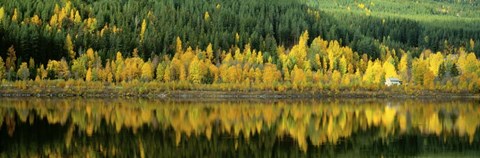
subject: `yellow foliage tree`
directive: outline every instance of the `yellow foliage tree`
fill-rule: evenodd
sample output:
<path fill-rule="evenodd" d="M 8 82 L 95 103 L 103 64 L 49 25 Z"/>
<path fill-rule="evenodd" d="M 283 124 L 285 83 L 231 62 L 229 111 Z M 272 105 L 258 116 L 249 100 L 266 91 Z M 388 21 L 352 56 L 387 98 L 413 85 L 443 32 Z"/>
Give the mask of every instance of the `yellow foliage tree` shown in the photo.
<path fill-rule="evenodd" d="M 208 11 L 207 10 L 204 14 L 204 20 L 208 22 L 210 19 L 210 15 Z"/>
<path fill-rule="evenodd" d="M 209 43 L 206 49 L 206 58 L 211 61 L 213 60 L 213 48 L 211 43 Z"/>
<path fill-rule="evenodd" d="M 285 82 L 290 82 L 291 80 L 291 78 L 290 73 L 287 67 L 285 66 L 283 66 L 283 69 L 282 69 L 284 77 L 283 78 Z"/>
<path fill-rule="evenodd" d="M 111 65 L 112 65 L 110 61 L 111 60 L 107 60 L 106 66 L 105 67 L 104 72 L 106 76 L 106 80 L 109 84 L 110 83 L 113 81 L 113 75 Z"/>
<path fill-rule="evenodd" d="M 116 67 L 114 73 L 115 71 L 115 81 L 118 82 L 123 81 L 122 74 L 124 72 L 124 68 L 125 66 L 121 52 L 117 52 L 116 56 L 115 67 Z"/>
<path fill-rule="evenodd" d="M 331 81 L 330 86 L 331 84 L 331 89 L 333 90 L 337 90 L 339 85 L 340 84 L 342 80 L 342 76 L 340 72 L 336 70 L 334 70 L 332 74 Z M 350 82 L 349 80 L 348 82 Z"/>
<path fill-rule="evenodd" d="M 184 64 L 180 64 L 179 69 L 179 81 L 186 81 L 187 79 L 187 73 Z"/>
<path fill-rule="evenodd" d="M 433 74 L 436 78 L 439 74 L 439 69 L 441 64 L 443 64 L 444 58 L 444 57 L 441 52 L 437 52 L 436 54 L 431 54 L 429 57 L 429 69 Z"/>
<path fill-rule="evenodd" d="M 30 75 L 30 73 L 26 62 L 22 62 L 22 65 L 21 63 L 20 67 L 17 72 L 17 76 L 21 79 L 23 80 L 27 80 Z"/>
<path fill-rule="evenodd" d="M 380 61 L 381 60 L 376 60 L 374 63 L 374 70 L 375 78 L 374 83 L 383 83 L 385 74 L 385 72 Z"/>
<path fill-rule="evenodd" d="M 74 78 L 77 79 L 83 79 L 85 76 L 86 72 L 86 68 L 87 58 L 85 54 L 82 54 L 81 56 L 76 59 L 73 60 L 73 63 L 71 67 L 72 73 Z"/>
<path fill-rule="evenodd" d="M 18 15 L 19 17 L 18 12 L 16 7 L 14 10 L 14 12 L 11 19 L 12 22 L 18 22 Z"/>
<path fill-rule="evenodd" d="M 300 36 L 299 41 L 300 42 L 296 45 L 294 45 L 290 52 L 289 56 L 293 57 L 296 65 L 301 69 L 305 68 L 304 67 L 304 63 L 306 59 L 307 53 L 307 49 L 308 45 L 307 44 L 309 37 L 308 31 L 306 31 Z"/>
<path fill-rule="evenodd" d="M 340 58 L 339 65 L 339 69 L 342 74 L 345 74 L 347 71 L 347 61 L 345 57 L 346 56 L 342 56 L 342 58 Z"/>
<path fill-rule="evenodd" d="M 39 76 L 42 80 L 46 78 L 48 74 L 48 71 L 45 69 L 43 64 L 41 64 L 39 68 L 37 70 L 37 76 Z"/>
<path fill-rule="evenodd" d="M 404 53 L 403 53 L 399 64 L 398 66 L 401 79 L 405 81 L 407 81 L 409 77 L 408 75 L 408 71 L 409 67 L 408 66 L 409 58 L 408 54 Z"/>
<path fill-rule="evenodd" d="M 42 25 L 42 21 L 39 17 L 38 15 L 34 15 L 31 19 L 32 20 L 30 20 L 32 24 L 34 24 L 38 26 Z"/>
<path fill-rule="evenodd" d="M 51 18 L 49 23 L 51 27 L 56 27 L 57 25 L 57 23 L 58 19 L 57 14 L 53 14 Z"/>
<path fill-rule="evenodd" d="M 425 83 L 424 80 L 424 75 L 428 72 L 426 71 L 430 71 L 428 68 L 428 63 L 427 61 L 420 58 L 418 58 L 412 61 L 412 78 L 414 83 L 420 85 Z"/>
<path fill-rule="evenodd" d="M 423 80 L 423 85 L 426 87 L 424 88 L 433 89 L 434 87 L 434 82 L 435 76 L 432 71 L 428 70 L 427 70 L 423 77 L 424 77 Z"/>
<path fill-rule="evenodd" d="M 0 7 L 0 23 L 3 22 L 4 18 L 5 12 L 3 7 Z"/>
<path fill-rule="evenodd" d="M 64 58 L 62 58 L 59 63 L 58 71 L 57 72 L 57 76 L 62 79 L 66 79 L 70 78 L 70 74 L 71 75 L 69 66 Z"/>
<path fill-rule="evenodd" d="M 384 62 L 383 67 L 385 74 L 385 78 L 395 77 L 396 79 L 398 76 L 398 75 L 396 71 L 395 66 L 390 62 L 388 61 L 390 60 L 388 60 Z"/>
<path fill-rule="evenodd" d="M 260 69 L 258 68 L 256 68 L 255 71 L 255 83 L 261 83 L 262 79 L 262 73 Z"/>
<path fill-rule="evenodd" d="M 140 43 L 142 43 L 144 39 L 145 32 L 147 27 L 147 24 L 145 19 L 143 19 L 141 27 L 140 36 Z"/>
<path fill-rule="evenodd" d="M 97 27 L 97 20 L 94 18 L 89 18 L 84 20 L 85 26 L 86 31 L 90 32 L 91 34 Z"/>
<path fill-rule="evenodd" d="M 230 66 L 227 71 L 228 72 L 227 75 L 229 83 L 238 83 L 240 80 L 242 78 L 238 76 L 241 76 L 241 69 L 238 68 L 240 67 L 234 66 Z"/>
<path fill-rule="evenodd" d="M 71 60 L 74 60 L 75 58 L 76 53 L 73 51 L 74 47 L 70 34 L 67 34 L 65 42 L 65 47 L 64 47 L 67 51 Z"/>
<path fill-rule="evenodd" d="M 177 36 L 176 41 L 176 47 L 175 56 L 180 55 L 183 53 L 183 49 L 182 42 L 180 38 L 180 37 Z"/>
<path fill-rule="evenodd" d="M 219 71 L 218 67 L 212 64 L 211 64 L 207 67 L 209 68 L 209 72 L 213 74 L 213 83 L 217 83 L 219 79 Z"/>
<path fill-rule="evenodd" d="M 467 57 L 460 57 L 458 61 L 460 67 L 462 71 L 462 73 L 475 73 L 477 71 L 478 67 L 478 61 L 474 53 L 469 53 L 465 56 Z"/>
<path fill-rule="evenodd" d="M 171 66 L 169 66 L 165 68 L 165 72 L 163 78 L 163 79 L 165 82 L 169 82 L 173 80 L 172 79 L 171 74 L 172 76 L 171 69 L 172 69 Z"/>
<path fill-rule="evenodd" d="M 163 63 L 159 63 L 157 66 L 156 71 L 156 79 L 159 81 L 163 81 L 164 79 L 165 72 L 166 66 L 164 62 L 161 62 Z"/>
<path fill-rule="evenodd" d="M 261 51 L 259 51 L 257 55 L 256 62 L 258 64 L 263 64 L 263 55 Z"/>
<path fill-rule="evenodd" d="M 33 58 L 31 56 L 29 60 L 28 67 L 29 69 L 34 70 L 35 68 L 35 62 Z"/>
<path fill-rule="evenodd" d="M 86 73 L 86 78 L 84 79 L 88 82 L 92 81 L 92 69 L 90 68 L 89 67 Z"/>
<path fill-rule="evenodd" d="M 382 82 L 385 76 L 384 69 L 383 69 L 380 61 L 378 60 L 377 60 L 374 62 L 369 61 L 368 64 L 367 68 L 363 77 L 363 81 L 367 83 L 370 83 L 377 84 Z"/>
<path fill-rule="evenodd" d="M 280 74 L 281 75 L 279 71 L 277 70 L 276 65 L 268 63 L 264 65 L 263 80 L 263 81 L 265 84 L 269 84 L 273 86 L 273 83 L 277 82 L 279 78 Z"/>
<path fill-rule="evenodd" d="M 153 78 L 153 70 L 152 66 L 153 67 L 151 62 L 149 61 L 145 62 L 142 66 L 141 71 L 142 71 L 141 78 L 143 81 L 151 81 Z"/>
<path fill-rule="evenodd" d="M 188 77 L 191 82 L 196 84 L 200 84 L 203 78 L 201 65 L 201 61 L 195 56 L 189 66 L 189 77 Z"/>
<path fill-rule="evenodd" d="M 74 23 L 78 24 L 78 23 L 82 22 L 82 18 L 78 10 L 75 12 Z"/>
<path fill-rule="evenodd" d="M 299 67 L 295 65 L 292 71 L 292 78 L 293 88 L 297 90 L 303 90 L 303 89 L 307 83 L 306 77 L 304 72 L 303 70 L 298 68 Z"/>

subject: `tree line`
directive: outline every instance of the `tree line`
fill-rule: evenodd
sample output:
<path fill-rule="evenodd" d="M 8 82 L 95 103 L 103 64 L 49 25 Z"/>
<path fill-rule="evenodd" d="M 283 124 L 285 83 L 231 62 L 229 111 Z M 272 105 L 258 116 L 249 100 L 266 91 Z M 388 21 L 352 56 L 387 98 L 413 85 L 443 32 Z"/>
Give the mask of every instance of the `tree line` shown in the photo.
<path fill-rule="evenodd" d="M 136 48 L 131 52 L 132 56 L 124 56 L 125 53 L 117 52 L 115 59 L 109 59 L 103 64 L 98 52 L 91 48 L 87 49 L 86 53 L 75 58 L 69 62 L 64 58 L 60 60 L 49 60 L 46 65 L 41 64 L 37 68 L 33 57 L 27 62 L 22 62 L 19 67 L 15 67 L 16 60 L 14 46 L 10 47 L 6 60 L 0 59 L 0 78 L 11 80 L 33 80 L 37 81 L 48 80 L 80 80 L 88 82 L 98 82 L 110 84 L 116 84 L 150 82 L 187 85 L 192 88 L 208 85 L 224 90 L 246 90 L 251 89 L 281 91 L 291 90 L 300 91 L 316 90 L 320 89 L 333 90 L 377 89 L 382 88 L 386 79 L 392 77 L 401 79 L 406 86 L 413 89 L 434 90 L 443 90 L 451 92 L 478 92 L 480 88 L 480 62 L 474 53 L 466 51 L 467 47 L 454 48 L 455 53 L 436 52 L 426 49 L 417 57 L 412 57 L 409 52 L 395 50 L 383 45 L 379 49 L 385 53 L 384 57 L 376 59 L 354 51 L 350 47 L 342 46 L 335 40 L 330 41 L 317 37 L 312 40 L 311 45 L 306 42 L 311 38 L 306 30 L 298 39 L 299 42 L 289 49 L 280 46 L 276 48 L 278 53 L 278 62 L 270 56 L 265 56 L 263 52 L 252 48 L 250 44 L 246 44 L 243 48 L 235 47 L 224 51 L 216 58 L 210 43 L 205 50 L 191 47 L 184 48 L 180 37 L 176 38 L 175 56 L 171 57 L 167 55 L 161 56 L 155 55 L 147 60 L 142 60 Z"/>

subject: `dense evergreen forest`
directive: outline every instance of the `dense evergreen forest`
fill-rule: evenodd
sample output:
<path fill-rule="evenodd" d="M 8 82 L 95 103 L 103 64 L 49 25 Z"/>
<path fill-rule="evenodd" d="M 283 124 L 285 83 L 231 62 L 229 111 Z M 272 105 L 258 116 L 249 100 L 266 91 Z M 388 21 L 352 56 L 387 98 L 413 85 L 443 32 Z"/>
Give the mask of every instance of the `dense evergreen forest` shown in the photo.
<path fill-rule="evenodd" d="M 19 1 L 0 1 L 0 79 L 13 80 L 38 80 L 51 79 L 97 81 L 120 83 L 134 81 L 160 81 L 178 86 L 177 82 L 193 84 L 232 84 L 236 90 L 235 84 L 248 83 L 261 90 L 307 89 L 349 87 L 371 88 L 381 86 L 387 77 L 398 77 L 411 85 L 422 85 L 430 89 L 466 90 L 474 92 L 480 89 L 480 83 L 477 79 L 480 74 L 480 62 L 476 59 L 480 54 L 480 21 L 477 10 L 478 2 L 470 1 L 410 1 L 403 3 L 393 0 L 352 1 L 348 0 L 332 2 L 305 0 L 248 0 L 242 1 L 208 0 L 201 1 L 187 0 L 128 0 L 116 1 L 110 0 L 88 1 L 72 0 L 48 1 L 17 0 Z M 408 8 L 398 11 L 397 3 Z M 409 12 L 405 15 L 398 15 L 401 11 Z M 187 90 L 193 87 L 183 86 Z M 435 87 L 441 85 L 449 87 Z"/>
<path fill-rule="evenodd" d="M 74 51 L 77 56 L 84 53 L 89 47 L 98 51 L 102 59 L 113 58 L 118 50 L 125 55 L 131 55 L 132 49 L 137 48 L 141 56 L 146 60 L 154 54 L 161 55 L 166 54 L 173 55 L 175 47 L 175 38 L 180 37 L 186 46 L 205 48 L 210 42 L 215 50 L 227 50 L 235 45 L 241 47 L 248 43 L 254 48 L 263 52 L 267 56 L 272 56 L 276 59 L 276 47 L 282 45 L 288 48 L 292 46 L 303 31 L 308 30 L 312 37 L 320 36 L 328 40 L 338 40 L 343 45 L 348 45 L 355 51 L 368 54 L 374 58 L 380 57 L 381 51 L 378 46 L 382 43 L 397 49 L 412 50 L 416 48 L 438 51 L 444 50 L 450 47 L 468 46 L 468 41 L 480 39 L 480 27 L 458 27 L 456 22 L 442 22 L 438 24 L 421 22 L 406 18 L 374 16 L 368 16 L 354 12 L 323 12 L 321 7 L 330 3 L 322 1 L 290 0 L 275 1 L 267 0 L 256 0 L 236 1 L 214 0 L 197 1 L 187 0 L 165 0 L 161 1 L 147 0 L 136 1 L 132 0 L 115 1 L 111 0 L 88 1 L 72 0 L 50 1 L 43 0 L 37 1 L 20 0 L 0 2 L 1 10 L 0 16 L 1 20 L 0 27 L 0 55 L 5 59 L 7 50 L 10 46 L 14 45 L 18 58 L 18 64 L 32 57 L 38 62 L 45 64 L 50 59 L 58 59 L 69 56 L 67 51 Z M 353 1 L 340 1 L 336 3 L 340 6 L 363 7 L 380 10 L 384 8 L 379 1 L 375 4 L 366 2 L 366 6 L 358 6 Z M 71 50 L 65 50 L 68 35 L 72 44 Z M 478 44 L 470 50 L 480 54 L 480 48 Z M 461 23 L 470 23 L 474 26 L 478 25 L 478 21 L 466 21 Z M 467 6 L 479 6 L 477 2 L 463 4 Z"/>

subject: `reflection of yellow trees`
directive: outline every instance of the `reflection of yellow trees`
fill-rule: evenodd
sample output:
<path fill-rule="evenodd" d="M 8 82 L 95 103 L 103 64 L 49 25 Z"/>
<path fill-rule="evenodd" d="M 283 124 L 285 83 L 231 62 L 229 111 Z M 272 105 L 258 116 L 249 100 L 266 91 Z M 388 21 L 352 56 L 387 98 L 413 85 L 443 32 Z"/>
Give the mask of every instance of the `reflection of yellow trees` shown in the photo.
<path fill-rule="evenodd" d="M 12 99 L 6 99 L 0 106 L 0 126 L 5 125 L 10 133 L 14 134 L 15 126 L 15 112 L 20 121 L 34 123 L 34 118 L 46 119 L 50 124 L 70 124 L 66 134 L 65 146 L 69 147 L 74 127 L 90 136 L 99 130 L 103 119 L 108 125 L 114 126 L 118 133 L 123 129 L 132 130 L 135 134 L 143 125 L 163 129 L 172 128 L 176 134 L 176 140 L 177 146 L 182 139 L 188 139 L 193 135 L 197 136 L 204 135 L 209 141 L 214 133 L 222 133 L 231 135 L 235 137 L 242 137 L 247 140 L 254 135 L 259 133 L 273 130 L 280 137 L 288 136 L 294 138 L 302 150 L 307 151 L 308 142 L 315 146 L 327 143 L 335 144 L 355 133 L 375 129 L 378 138 L 386 138 L 393 135 L 417 132 L 428 134 L 448 136 L 454 134 L 462 137 L 466 136 L 472 144 L 476 130 L 479 125 L 480 109 L 471 102 L 439 102 L 406 101 L 398 102 L 393 105 L 386 105 L 381 102 L 370 102 L 355 100 L 319 102 L 285 102 L 281 101 L 273 103 L 255 102 L 170 102 L 166 101 L 162 102 L 129 100 L 118 101 L 106 99 L 91 99 L 87 100 L 77 99 L 50 99 L 33 99 L 29 101 Z"/>

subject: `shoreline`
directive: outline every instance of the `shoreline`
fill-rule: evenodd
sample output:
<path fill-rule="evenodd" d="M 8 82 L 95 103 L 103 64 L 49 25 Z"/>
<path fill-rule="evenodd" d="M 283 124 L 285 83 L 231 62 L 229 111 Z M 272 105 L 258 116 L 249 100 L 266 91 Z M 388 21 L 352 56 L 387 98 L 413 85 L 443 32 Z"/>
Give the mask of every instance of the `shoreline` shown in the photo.
<path fill-rule="evenodd" d="M 17 89 L 0 89 L 0 98 L 19 97 L 56 97 L 60 98 L 71 97 L 98 98 L 124 98 L 133 97 L 157 99 L 200 99 L 204 98 L 209 99 L 310 99 L 333 98 L 393 98 L 397 99 L 408 98 L 444 99 L 480 99 L 480 94 L 464 93 L 438 92 L 425 90 L 420 92 L 408 93 L 404 91 L 382 90 L 372 91 L 374 90 L 334 91 L 327 90 L 311 91 L 297 91 L 293 90 L 281 92 L 275 91 L 263 91 L 259 90 L 247 91 L 233 91 L 211 90 L 165 90 L 146 92 L 139 92 L 131 91 L 127 92 L 121 91 L 116 91 L 112 89 L 80 91 L 75 91 L 71 89 L 64 89 L 58 88 L 48 89 L 49 88 L 38 91 Z"/>

